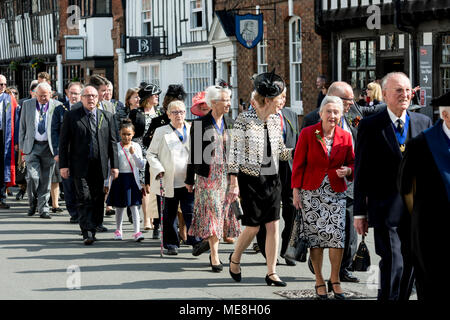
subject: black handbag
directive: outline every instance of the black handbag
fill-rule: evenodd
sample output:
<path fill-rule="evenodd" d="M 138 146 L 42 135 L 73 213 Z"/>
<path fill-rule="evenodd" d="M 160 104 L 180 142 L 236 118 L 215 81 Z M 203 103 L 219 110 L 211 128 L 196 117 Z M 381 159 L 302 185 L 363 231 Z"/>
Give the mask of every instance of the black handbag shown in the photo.
<path fill-rule="evenodd" d="M 230 209 L 238 220 L 242 218 L 243 214 L 243 212 L 239 199 L 237 199 L 237 200 L 232 203 L 231 202 Z"/>
<path fill-rule="evenodd" d="M 25 161 L 22 160 L 22 156 L 20 155 L 18 160 L 18 164 L 16 168 L 15 176 L 15 180 L 16 184 L 25 184 L 26 182 L 26 176 L 27 170 Z"/>
<path fill-rule="evenodd" d="M 307 258 L 307 252 L 309 247 L 309 243 L 308 239 L 304 233 L 304 228 L 302 214 L 300 211 L 298 211 L 294 221 L 293 231 L 292 232 L 290 241 L 285 253 L 284 257 L 293 260 L 300 262 L 306 262 Z"/>
<path fill-rule="evenodd" d="M 353 258 L 352 266 L 352 270 L 355 271 L 360 271 L 364 272 L 369 270 L 371 264 L 369 251 L 367 246 L 364 241 L 365 237 L 366 236 L 363 236 L 361 241 L 355 254 Z"/>

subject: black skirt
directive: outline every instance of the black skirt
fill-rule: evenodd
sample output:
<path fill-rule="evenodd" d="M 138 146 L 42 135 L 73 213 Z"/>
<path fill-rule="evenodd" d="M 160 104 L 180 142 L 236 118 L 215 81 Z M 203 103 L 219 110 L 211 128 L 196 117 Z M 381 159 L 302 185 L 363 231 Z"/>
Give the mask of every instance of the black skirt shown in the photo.
<path fill-rule="evenodd" d="M 278 174 L 274 175 L 261 175 L 257 177 L 250 176 L 241 172 L 238 175 L 238 180 L 241 204 L 244 214 L 242 217 L 242 225 L 247 226 L 259 226 L 269 222 L 279 220 L 280 216 L 281 188 L 281 182 Z"/>
<path fill-rule="evenodd" d="M 133 173 L 119 173 L 118 178 L 112 181 L 111 186 L 106 202 L 108 206 L 123 208 L 142 204 L 142 193 L 136 183 Z"/>

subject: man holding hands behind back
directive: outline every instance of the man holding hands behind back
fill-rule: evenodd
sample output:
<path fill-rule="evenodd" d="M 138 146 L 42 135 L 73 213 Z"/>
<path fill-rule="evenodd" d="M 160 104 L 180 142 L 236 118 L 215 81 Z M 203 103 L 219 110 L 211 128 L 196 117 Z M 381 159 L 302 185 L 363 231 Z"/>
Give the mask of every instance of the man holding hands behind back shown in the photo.
<path fill-rule="evenodd" d="M 104 180 L 109 176 L 108 167 L 108 161 L 110 162 L 111 172 L 114 179 L 118 178 L 118 164 L 116 135 L 113 115 L 109 112 L 97 108 L 98 98 L 98 92 L 95 87 L 88 85 L 81 92 L 82 107 L 74 109 L 66 113 L 61 129 L 60 144 L 60 172 L 63 179 L 73 176 L 76 197 L 78 204 L 79 223 L 85 246 L 94 243 L 96 228 L 103 216 L 104 193 L 103 188 Z"/>

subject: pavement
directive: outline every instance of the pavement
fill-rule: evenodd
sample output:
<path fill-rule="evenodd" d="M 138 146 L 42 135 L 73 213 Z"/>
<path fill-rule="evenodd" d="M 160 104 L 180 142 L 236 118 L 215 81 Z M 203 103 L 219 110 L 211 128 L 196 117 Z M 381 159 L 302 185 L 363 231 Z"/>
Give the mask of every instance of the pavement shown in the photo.
<path fill-rule="evenodd" d="M 113 240 L 115 225 L 114 216 L 104 218 L 104 224 L 109 230 L 104 233 L 97 233 L 98 240 L 91 246 L 85 246 L 82 241 L 78 225 L 69 223 L 69 215 L 65 209 L 63 213 L 52 215 L 52 219 L 41 219 L 37 214 L 29 218 L 26 213 L 28 208 L 26 197 L 22 200 L 16 202 L 15 197 L 8 197 L 7 202 L 12 207 L 8 210 L 0 210 L 0 264 L 1 268 L 0 299 L 5 300 L 144 300 L 190 300 L 194 301 L 243 300 L 307 300 L 313 298 L 314 278 L 306 263 L 299 263 L 295 266 L 286 266 L 284 259 L 279 258 L 280 264 L 277 268 L 277 272 L 288 285 L 283 288 L 266 285 L 264 278 L 267 272 L 264 258 L 252 250 L 251 246 L 244 252 L 241 262 L 243 280 L 240 284 L 233 281 L 228 272 L 228 257 L 235 245 L 221 243 L 219 249 L 221 260 L 224 264 L 224 270 L 220 273 L 213 273 L 209 265 L 208 252 L 196 258 L 191 253 L 191 246 L 182 246 L 177 256 L 160 256 L 160 241 L 151 239 L 152 231 L 144 234 L 145 239 L 138 244 L 132 240 L 132 226 L 125 217 L 124 226 L 124 241 Z M 351 297 L 366 300 L 376 300 L 378 276 L 378 257 L 374 254 L 373 237 L 371 233 L 365 238 L 371 255 L 372 268 L 367 272 L 355 272 L 361 281 L 357 283 L 342 283 L 343 290 Z M 325 251 L 324 258 L 324 277 L 328 278 L 330 271 L 328 255 Z M 59 202 L 64 209 L 64 202 Z"/>

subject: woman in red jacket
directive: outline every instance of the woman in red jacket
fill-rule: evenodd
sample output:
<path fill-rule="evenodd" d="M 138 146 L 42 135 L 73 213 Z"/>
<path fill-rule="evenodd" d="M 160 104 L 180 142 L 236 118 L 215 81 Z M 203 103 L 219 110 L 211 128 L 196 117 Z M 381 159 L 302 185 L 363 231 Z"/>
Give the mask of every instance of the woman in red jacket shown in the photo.
<path fill-rule="evenodd" d="M 345 191 L 347 187 L 346 180 L 353 180 L 354 156 L 351 135 L 340 127 L 343 110 L 342 100 L 338 97 L 325 96 L 319 110 L 321 121 L 317 124 L 307 127 L 302 130 L 297 144 L 293 163 L 292 178 L 293 198 L 294 206 L 302 211 L 303 228 L 300 228 L 308 240 L 310 249 L 310 255 L 316 278 L 316 294 L 321 299 L 327 299 L 326 286 L 322 274 L 323 249 L 328 247 L 331 266 L 331 275 L 328 284 L 328 292 L 333 291 L 335 298 L 345 299 L 339 281 L 339 273 L 345 241 L 345 225 L 346 203 Z"/>

